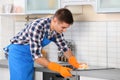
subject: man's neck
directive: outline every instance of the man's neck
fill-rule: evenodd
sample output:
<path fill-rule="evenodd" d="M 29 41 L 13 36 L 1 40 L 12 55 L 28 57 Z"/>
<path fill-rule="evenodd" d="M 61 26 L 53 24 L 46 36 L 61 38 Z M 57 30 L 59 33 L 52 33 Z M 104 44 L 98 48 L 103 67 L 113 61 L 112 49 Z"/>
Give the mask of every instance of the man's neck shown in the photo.
<path fill-rule="evenodd" d="M 53 31 L 54 29 L 53 22 L 54 24 L 53 20 L 51 20 L 50 29 L 50 31 Z"/>

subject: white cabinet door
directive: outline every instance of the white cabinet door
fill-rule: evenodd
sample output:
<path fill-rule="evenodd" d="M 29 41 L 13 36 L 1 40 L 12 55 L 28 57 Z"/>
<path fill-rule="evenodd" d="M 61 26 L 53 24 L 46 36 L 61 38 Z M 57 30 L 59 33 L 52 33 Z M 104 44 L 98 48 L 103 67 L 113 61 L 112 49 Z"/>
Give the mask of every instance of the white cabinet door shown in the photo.
<path fill-rule="evenodd" d="M 102 79 L 89 77 L 80 76 L 80 80 L 108 80 L 106 79 Z"/>
<path fill-rule="evenodd" d="M 0 79 L 5 80 L 10 80 L 9 69 L 7 68 L 0 68 Z M 43 80 L 43 76 L 42 72 L 35 72 L 35 79 L 33 80 Z"/>
<path fill-rule="evenodd" d="M 13 9 L 12 13 L 25 13 L 25 0 L 14 0 L 13 3 L 14 6 Z"/>
<path fill-rule="evenodd" d="M 63 7 L 68 6 L 70 6 L 73 5 L 71 6 L 76 5 L 92 5 L 94 1 L 95 3 L 95 0 L 94 0 L 61 0 L 61 4 L 62 2 L 61 6 Z"/>
<path fill-rule="evenodd" d="M 35 75 L 35 76 L 34 80 L 43 80 L 43 73 L 41 72 L 37 72 L 36 70 Z"/>
<path fill-rule="evenodd" d="M 58 9 L 60 8 L 60 0 L 26 0 L 26 13 L 37 14 L 45 13 L 43 14 L 52 13 L 53 13 Z"/>
<path fill-rule="evenodd" d="M 9 71 L 7 68 L 0 68 L 0 79 L 3 80 L 10 80 Z"/>
<path fill-rule="evenodd" d="M 97 3 L 97 12 L 105 13 L 110 12 L 120 12 L 120 0 L 97 0 L 96 5 Z"/>

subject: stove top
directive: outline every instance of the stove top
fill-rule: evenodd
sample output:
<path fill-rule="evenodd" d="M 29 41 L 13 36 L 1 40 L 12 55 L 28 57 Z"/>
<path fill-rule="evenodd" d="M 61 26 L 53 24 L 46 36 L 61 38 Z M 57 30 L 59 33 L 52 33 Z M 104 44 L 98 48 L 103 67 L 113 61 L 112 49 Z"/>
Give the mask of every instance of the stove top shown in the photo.
<path fill-rule="evenodd" d="M 66 62 L 67 63 L 58 63 L 66 67 L 68 67 L 74 70 L 78 70 L 76 71 L 83 70 L 98 70 L 111 69 L 115 69 L 111 67 L 102 66 L 98 66 L 88 65 L 88 68 L 86 69 L 77 69 L 75 68 L 71 65 Z"/>

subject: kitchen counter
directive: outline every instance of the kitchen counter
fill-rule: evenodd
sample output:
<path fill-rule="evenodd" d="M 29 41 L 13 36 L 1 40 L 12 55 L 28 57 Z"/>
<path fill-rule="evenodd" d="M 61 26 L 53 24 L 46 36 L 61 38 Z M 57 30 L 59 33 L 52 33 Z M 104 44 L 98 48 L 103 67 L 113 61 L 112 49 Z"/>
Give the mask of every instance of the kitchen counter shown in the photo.
<path fill-rule="evenodd" d="M 76 71 L 76 73 L 77 75 L 90 77 L 103 79 L 112 80 L 120 80 L 120 69 L 112 68 L 111 69 L 107 69 L 95 70 L 88 70 L 80 71 Z"/>
<path fill-rule="evenodd" d="M 107 69 L 98 69 L 100 70 L 95 69 L 94 71 L 94 69 L 88 70 L 90 69 L 86 70 L 74 70 L 70 72 L 74 75 L 77 75 L 89 77 L 97 78 L 111 80 L 120 80 L 120 75 L 119 77 L 120 71 L 120 69 L 113 68 L 109 68 Z M 37 64 L 35 64 L 35 71 L 44 72 L 55 73 L 55 72 L 48 70 L 48 69 L 41 66 Z M 0 68 L 8 68 L 8 65 L 7 60 L 0 60 Z"/>

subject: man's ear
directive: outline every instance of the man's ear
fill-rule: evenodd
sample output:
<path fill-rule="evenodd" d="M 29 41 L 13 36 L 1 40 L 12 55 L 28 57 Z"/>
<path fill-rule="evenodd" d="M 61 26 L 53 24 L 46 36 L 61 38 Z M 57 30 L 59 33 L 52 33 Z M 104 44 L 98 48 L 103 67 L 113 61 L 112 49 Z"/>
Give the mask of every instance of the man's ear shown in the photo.
<path fill-rule="evenodd" d="M 57 18 L 55 16 L 53 19 L 54 22 L 57 22 Z"/>

